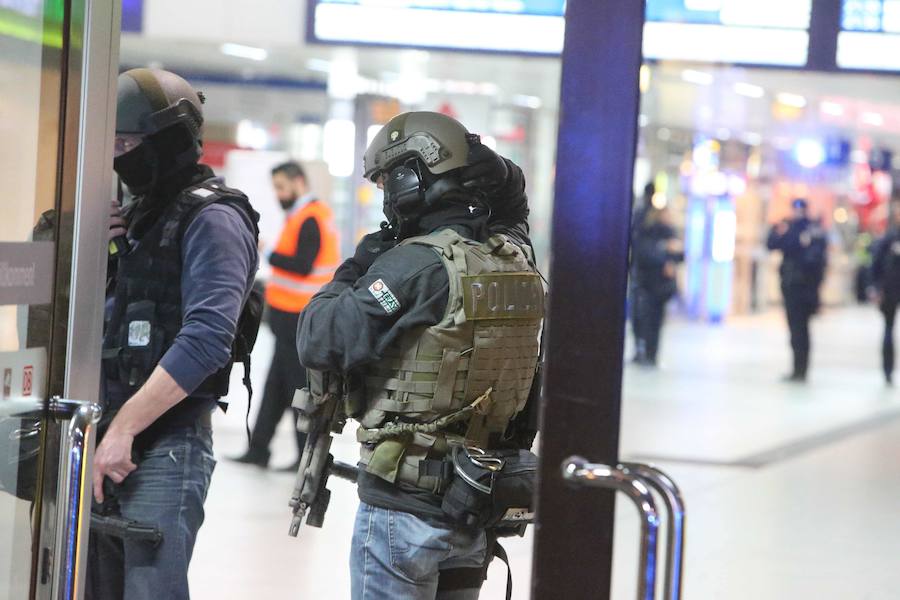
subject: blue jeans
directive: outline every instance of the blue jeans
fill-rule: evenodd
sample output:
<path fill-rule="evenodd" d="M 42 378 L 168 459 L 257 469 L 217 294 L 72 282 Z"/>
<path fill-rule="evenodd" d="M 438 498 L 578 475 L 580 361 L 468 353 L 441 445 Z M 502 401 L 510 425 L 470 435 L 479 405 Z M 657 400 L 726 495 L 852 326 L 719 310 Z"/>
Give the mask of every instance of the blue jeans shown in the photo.
<path fill-rule="evenodd" d="M 351 551 L 351 596 L 353 600 L 476 600 L 481 586 L 469 589 L 438 592 L 438 581 L 441 571 L 463 568 L 477 568 L 484 565 L 486 558 L 486 537 L 484 532 L 448 529 L 432 525 L 409 513 L 375 507 L 361 502 L 356 518 Z"/>
<path fill-rule="evenodd" d="M 212 451 L 212 434 L 209 428 L 197 425 L 180 428 L 163 434 L 140 456 L 137 469 L 130 474 L 119 487 L 118 498 L 123 517 L 159 528 L 163 536 L 163 542 L 156 548 L 146 541 L 132 541 L 93 532 L 90 537 L 86 599 L 95 600 L 186 600 L 190 598 L 187 573 L 197 533 L 204 519 L 204 504 L 215 463 Z"/>

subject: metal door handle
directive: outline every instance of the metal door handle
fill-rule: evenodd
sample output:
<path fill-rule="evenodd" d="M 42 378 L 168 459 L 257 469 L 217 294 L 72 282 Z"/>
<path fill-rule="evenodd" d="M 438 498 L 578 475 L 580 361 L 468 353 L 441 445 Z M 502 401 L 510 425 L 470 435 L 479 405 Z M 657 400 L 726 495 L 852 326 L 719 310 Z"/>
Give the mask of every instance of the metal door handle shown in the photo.
<path fill-rule="evenodd" d="M 685 533 L 685 510 L 681 492 L 672 479 L 661 470 L 651 465 L 636 463 L 625 463 L 613 467 L 601 464 L 592 464 L 580 457 L 574 456 L 564 461 L 562 468 L 564 479 L 579 485 L 605 488 L 623 492 L 633 501 L 641 516 L 641 538 L 640 563 L 637 600 L 652 600 L 655 596 L 655 577 L 657 569 L 657 537 L 660 520 L 650 488 L 655 489 L 662 497 L 669 516 L 669 525 L 667 529 L 666 572 L 663 597 L 667 600 L 680 600 L 682 588 L 682 568 Z"/>
<path fill-rule="evenodd" d="M 577 485 L 616 490 L 625 493 L 635 505 L 641 518 L 641 533 L 637 595 L 637 600 L 653 600 L 655 593 L 657 554 L 657 541 L 659 525 L 659 517 L 651 491 L 643 482 L 624 468 L 590 463 L 581 457 L 573 456 L 564 461 L 562 467 L 563 478 Z"/>
<path fill-rule="evenodd" d="M 62 542 L 58 545 L 60 558 L 58 571 L 59 577 L 57 599 L 62 600 L 75 600 L 80 584 L 79 579 L 86 556 L 91 498 L 89 455 L 96 424 L 100 421 L 101 409 L 97 404 L 53 397 L 49 402 L 48 408 L 51 416 L 58 419 L 70 419 L 63 454 L 64 459 L 60 473 L 58 538 Z"/>

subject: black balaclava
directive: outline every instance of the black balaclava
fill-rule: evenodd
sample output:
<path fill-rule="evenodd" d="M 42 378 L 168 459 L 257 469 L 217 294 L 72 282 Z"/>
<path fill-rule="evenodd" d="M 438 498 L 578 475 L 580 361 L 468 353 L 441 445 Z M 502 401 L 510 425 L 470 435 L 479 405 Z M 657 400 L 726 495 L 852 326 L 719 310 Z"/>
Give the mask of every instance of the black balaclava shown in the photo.
<path fill-rule="evenodd" d="M 165 189 L 173 179 L 179 179 L 182 172 L 195 166 L 199 156 L 186 152 L 194 146 L 194 141 L 189 132 L 182 125 L 175 125 L 149 136 L 138 146 L 114 159 L 114 169 L 124 183 L 135 196 L 142 197 L 153 196 L 155 192 Z"/>

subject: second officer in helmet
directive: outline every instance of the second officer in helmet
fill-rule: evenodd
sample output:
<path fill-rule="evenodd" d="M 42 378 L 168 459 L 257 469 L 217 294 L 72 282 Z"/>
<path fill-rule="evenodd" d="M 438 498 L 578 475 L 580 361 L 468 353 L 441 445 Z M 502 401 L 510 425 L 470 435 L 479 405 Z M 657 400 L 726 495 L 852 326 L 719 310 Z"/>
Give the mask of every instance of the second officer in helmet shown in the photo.
<path fill-rule="evenodd" d="M 110 235 L 117 242 L 110 270 L 103 341 L 102 392 L 104 419 L 94 461 L 94 496 L 105 505 L 114 490 L 121 516 L 160 531 L 160 544 L 92 531 L 88 571 L 88 599 L 189 599 L 187 571 L 198 530 L 204 519 L 203 507 L 215 462 L 212 451 L 211 414 L 227 391 L 232 361 L 248 349 L 235 341 L 247 341 L 254 323 L 245 311 L 257 266 L 257 216 L 244 193 L 226 187 L 201 163 L 202 98 L 179 76 L 163 70 L 132 69 L 119 76 L 114 169 L 135 198 L 120 217 L 115 209 Z"/>
<path fill-rule="evenodd" d="M 538 335 L 543 313 L 543 288 L 533 263 L 526 218 L 528 213 L 521 170 L 484 146 L 457 121 L 438 113 L 414 112 L 395 116 L 376 136 L 365 154 L 365 176 L 384 190 L 384 212 L 391 226 L 364 238 L 352 256 L 300 315 L 298 338 L 299 359 L 307 368 L 341 373 L 363 381 L 364 404 L 355 416 L 361 424 L 356 435 L 361 445 L 358 510 L 351 553 L 351 596 L 356 600 L 389 598 L 434 599 L 438 593 L 453 590 L 457 598 L 477 598 L 491 540 L 481 519 L 453 490 L 454 457 L 470 455 L 477 464 L 479 455 L 523 443 L 511 439 L 510 423 L 526 406 L 539 355 Z"/>

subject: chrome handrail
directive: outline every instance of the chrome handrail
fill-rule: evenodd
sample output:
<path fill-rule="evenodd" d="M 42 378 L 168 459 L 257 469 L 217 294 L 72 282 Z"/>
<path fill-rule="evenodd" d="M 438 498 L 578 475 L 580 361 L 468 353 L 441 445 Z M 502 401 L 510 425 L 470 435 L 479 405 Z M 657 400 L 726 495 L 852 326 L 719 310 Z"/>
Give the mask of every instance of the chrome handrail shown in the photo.
<path fill-rule="evenodd" d="M 666 565 L 664 591 L 664 599 L 669 600 L 680 600 L 682 595 L 682 578 L 683 558 L 685 539 L 685 510 L 683 498 L 679 488 L 668 475 L 653 465 L 637 463 L 623 463 L 620 467 L 629 472 L 633 472 L 657 491 L 663 498 L 668 514 L 668 520 L 666 540 Z"/>
<path fill-rule="evenodd" d="M 641 536 L 637 593 L 637 600 L 653 600 L 655 592 L 658 544 L 657 540 L 659 524 L 659 517 L 651 491 L 642 480 L 623 468 L 600 464 L 588 463 L 583 457 L 573 456 L 563 461 L 562 474 L 564 479 L 575 484 L 609 489 L 625 493 L 635 505 L 641 517 Z"/>
<path fill-rule="evenodd" d="M 56 587 L 58 600 L 76 600 L 80 586 L 80 579 L 84 571 L 91 498 L 90 466 L 89 462 L 95 426 L 100 421 L 101 411 L 100 405 L 53 397 L 49 403 L 50 414 L 56 419 L 70 419 L 65 446 L 63 452 L 65 463 L 61 472 L 60 506 L 59 517 L 60 560 L 57 572 L 60 578 Z"/>

